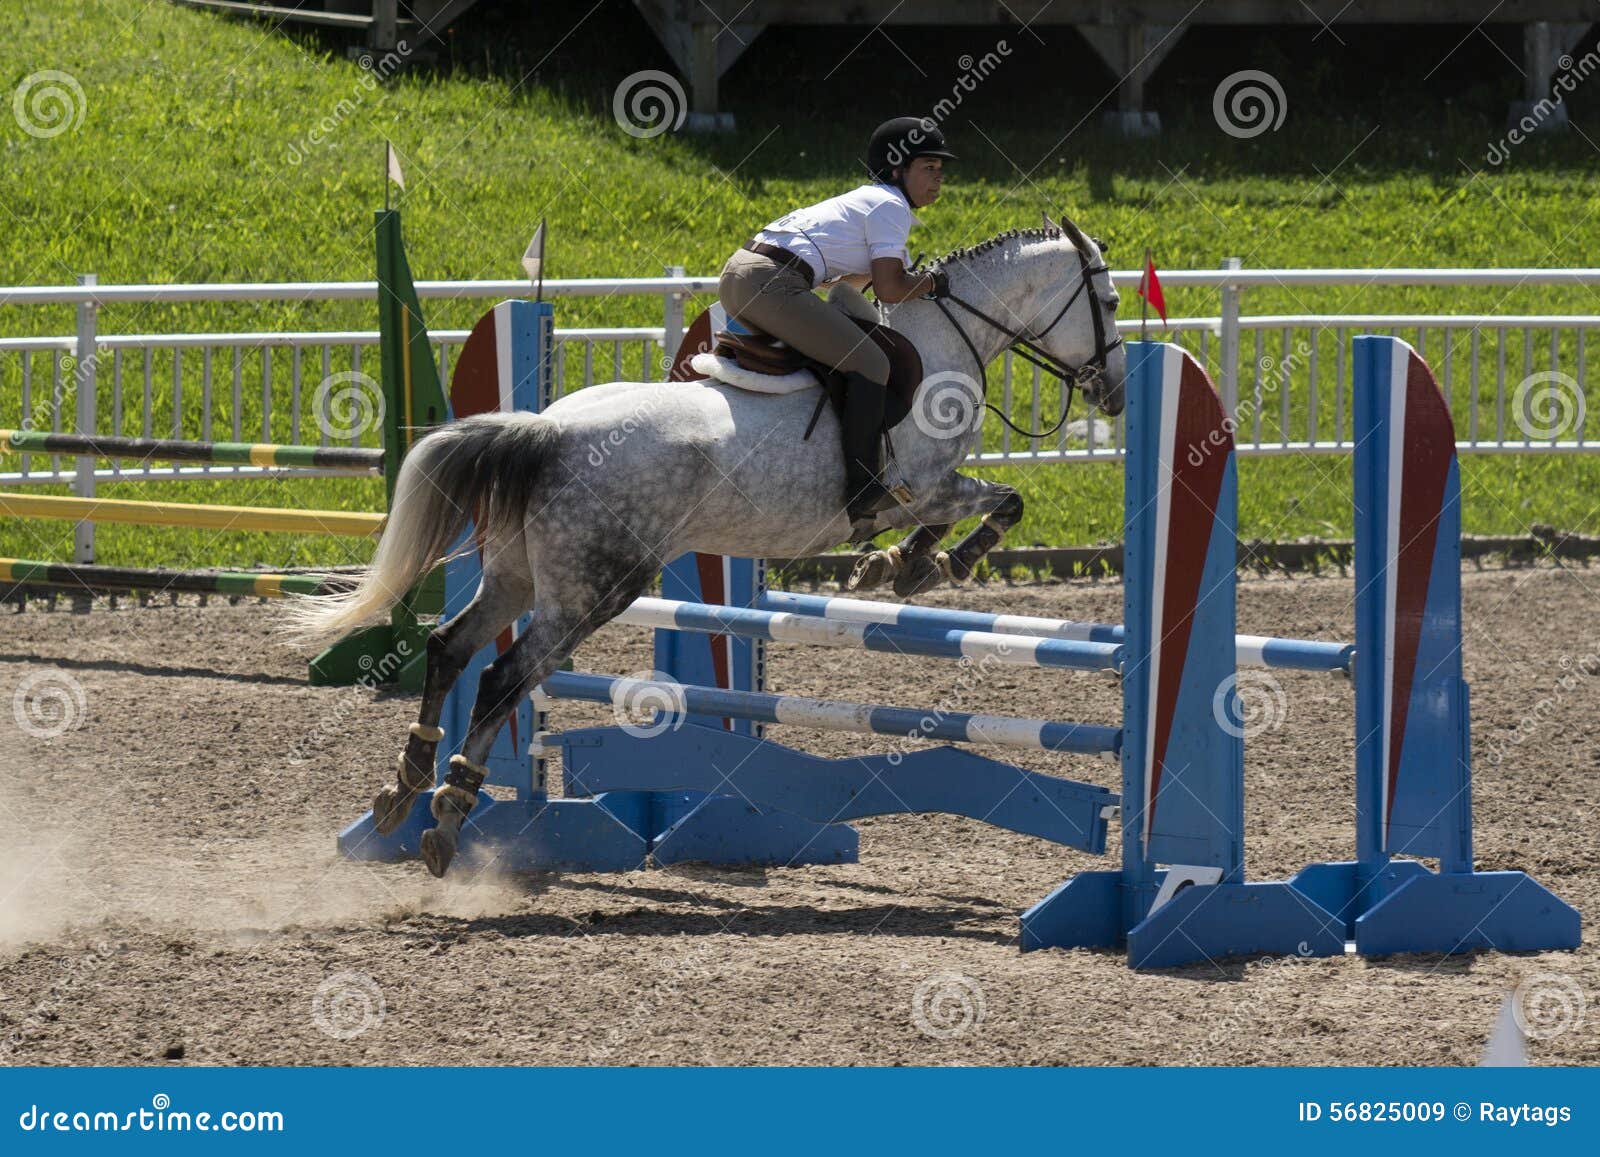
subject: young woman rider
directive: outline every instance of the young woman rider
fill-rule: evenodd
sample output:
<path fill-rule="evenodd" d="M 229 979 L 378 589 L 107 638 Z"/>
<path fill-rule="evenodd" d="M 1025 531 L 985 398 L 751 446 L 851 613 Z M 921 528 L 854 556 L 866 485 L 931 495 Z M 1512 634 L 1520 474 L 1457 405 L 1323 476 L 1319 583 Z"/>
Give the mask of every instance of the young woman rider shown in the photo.
<path fill-rule="evenodd" d="M 941 189 L 944 159 L 954 159 L 939 128 L 930 120 L 902 116 L 882 123 L 869 139 L 866 162 L 872 181 L 841 195 L 792 212 L 768 224 L 729 259 L 720 277 L 719 296 L 729 315 L 843 374 L 848 382 L 843 433 L 846 473 L 846 509 L 853 523 L 867 520 L 896 501 L 880 479 L 888 358 L 849 318 L 811 291 L 840 279 L 861 288 L 870 283 L 878 300 L 891 303 L 949 292 L 942 275 L 908 273 L 907 237 L 912 226 L 919 223 L 913 212 L 936 201 Z"/>

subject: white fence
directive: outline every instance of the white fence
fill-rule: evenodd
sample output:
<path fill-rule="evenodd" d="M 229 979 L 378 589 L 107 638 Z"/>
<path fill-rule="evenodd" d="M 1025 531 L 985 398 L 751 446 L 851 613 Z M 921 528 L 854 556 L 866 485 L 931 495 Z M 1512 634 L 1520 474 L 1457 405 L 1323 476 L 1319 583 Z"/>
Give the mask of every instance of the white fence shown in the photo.
<path fill-rule="evenodd" d="M 1244 454 L 1339 453 L 1351 449 L 1346 360 L 1350 336 L 1364 332 L 1397 333 L 1426 353 L 1452 403 L 1463 451 L 1556 453 L 1590 451 L 1600 444 L 1587 436 L 1587 334 L 1600 326 L 1600 315 L 1245 315 L 1242 304 L 1252 288 L 1397 286 L 1600 287 L 1600 269 L 1244 270 L 1232 261 L 1217 271 L 1171 271 L 1162 276 L 1167 289 L 1202 288 L 1217 292 L 1216 315 L 1175 319 L 1165 330 L 1208 366 L 1239 423 L 1238 442 Z M 298 303 L 377 299 L 374 282 L 137 286 L 101 286 L 88 274 L 76 286 L 0 289 L 9 327 L 20 324 L 23 306 L 72 306 L 78 325 L 71 336 L 0 336 L 0 427 L 231 440 L 329 443 L 339 424 L 318 411 L 317 386 L 333 375 L 376 364 L 376 331 L 243 332 L 103 334 L 98 330 L 98 310 L 109 305 L 196 302 Z M 643 327 L 556 330 L 556 379 L 560 393 L 616 378 L 658 380 L 681 339 L 688 302 L 715 294 L 715 277 L 686 277 L 678 269 L 661 278 L 549 281 L 544 288 L 548 297 L 656 298 L 662 323 Z M 993 422 L 976 463 L 1031 463 L 1111 458 L 1120 453 L 1121 424 L 1078 423 L 1048 440 L 1029 440 Z M 259 467 L 112 465 L 34 454 L 0 472 L 0 484 L 77 482 L 87 490 L 95 478 L 177 478 L 261 474 Z M 1019 423 L 1042 429 L 1059 413 L 1060 385 L 1007 354 L 990 372 L 989 396 Z M 498 299 L 527 295 L 526 281 L 417 282 L 423 299 Z M 444 380 L 467 331 L 439 330 L 432 332 Z M 1113 274 L 1130 305 L 1137 271 Z M 375 444 L 371 430 L 345 442 Z M 1118 328 L 1136 334 L 1139 322 L 1124 319 Z"/>

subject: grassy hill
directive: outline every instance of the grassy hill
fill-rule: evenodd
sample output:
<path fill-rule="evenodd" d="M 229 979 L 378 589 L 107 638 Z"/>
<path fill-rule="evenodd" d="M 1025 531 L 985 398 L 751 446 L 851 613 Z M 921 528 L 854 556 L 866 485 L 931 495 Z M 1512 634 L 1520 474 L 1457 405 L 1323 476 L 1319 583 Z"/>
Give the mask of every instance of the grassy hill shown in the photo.
<path fill-rule="evenodd" d="M 1214 267 L 1231 255 L 1251 266 L 1593 265 L 1595 124 L 1579 91 L 1572 103 L 1580 131 L 1519 146 L 1502 165 L 1485 160 L 1517 82 L 1492 44 L 1470 44 L 1421 77 L 1452 41 L 1342 30 L 1343 40 L 1192 31 L 1151 86 L 1167 130 L 1157 141 L 1102 138 L 1091 126 L 1110 84 L 1070 31 L 891 30 L 893 43 L 848 29 L 767 32 L 728 75 L 724 93 L 741 118 L 733 135 L 629 137 L 611 117 L 611 95 L 624 76 L 664 61 L 630 4 L 548 4 L 549 24 L 530 31 L 511 22 L 526 6 L 487 7 L 466 21 L 437 59 L 379 81 L 337 43 L 165 5 L 90 3 L 8 6 L 0 72 L 10 95 L 48 69 L 76 84 L 65 132 L 29 133 L 19 116 L 0 117 L 0 285 L 65 284 L 86 270 L 105 282 L 358 279 L 372 276 L 371 211 L 383 203 L 382 140 L 391 138 L 407 158 L 406 229 L 413 268 L 421 278 L 512 277 L 533 222 L 548 218 L 550 276 L 649 276 L 674 263 L 706 274 L 763 221 L 853 183 L 861 138 L 882 115 L 930 107 L 960 75 L 959 59 L 1007 36 L 1011 52 L 945 125 L 963 158 L 912 246 L 935 254 L 1062 210 L 1111 243 L 1114 264 L 1132 267 L 1148 245 L 1163 268 Z M 1465 462 L 1468 530 L 1511 533 L 1539 521 L 1590 531 L 1600 469 L 1594 461 L 1474 457 Z M 1348 467 L 1339 458 L 1247 461 L 1241 485 L 1243 533 L 1271 537 L 1337 533 L 1348 527 Z M 1362 289 L 1250 291 L 1246 312 L 1600 312 L 1590 290 Z M 1031 503 L 1017 540 L 1067 544 L 1119 535 L 1119 473 L 1099 467 L 1007 469 Z M 101 527 L 102 558 L 117 563 L 296 563 L 358 559 L 364 544 Z M 280 308 L 230 304 L 106 308 L 101 333 L 375 327 L 370 304 L 305 302 Z M 1221 133 L 1210 111 L 1219 78 L 1244 67 L 1268 70 L 1284 84 L 1289 110 L 1282 130 L 1245 141 Z M 371 482 L 164 485 L 160 497 L 369 509 L 377 499 Z M 587 299 L 561 303 L 558 325 L 640 325 L 660 320 L 654 301 Z M 0 528 L 0 552 L 63 558 L 71 528 L 38 523 Z M 12 306 L 0 312 L 3 336 L 72 332 L 70 310 Z M 17 370 L 0 358 L 0 422 L 18 418 Z M 435 328 L 468 326 L 482 303 L 431 306 Z M 1171 291 L 1174 313 L 1214 314 L 1215 294 Z M 103 492 L 138 497 L 142 488 L 126 483 Z"/>

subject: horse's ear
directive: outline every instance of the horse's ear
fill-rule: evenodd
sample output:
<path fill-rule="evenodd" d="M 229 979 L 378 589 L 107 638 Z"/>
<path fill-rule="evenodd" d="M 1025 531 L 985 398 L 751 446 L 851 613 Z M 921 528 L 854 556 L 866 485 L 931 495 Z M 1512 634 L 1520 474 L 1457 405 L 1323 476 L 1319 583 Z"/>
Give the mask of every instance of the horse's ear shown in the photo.
<path fill-rule="evenodd" d="M 1049 217 L 1048 212 L 1042 212 L 1043 224 L 1045 228 L 1060 231 L 1060 227 L 1058 223 L 1054 221 Z"/>
<path fill-rule="evenodd" d="M 1062 231 L 1085 261 L 1093 262 L 1099 259 L 1099 253 L 1094 244 L 1069 217 L 1063 217 Z"/>

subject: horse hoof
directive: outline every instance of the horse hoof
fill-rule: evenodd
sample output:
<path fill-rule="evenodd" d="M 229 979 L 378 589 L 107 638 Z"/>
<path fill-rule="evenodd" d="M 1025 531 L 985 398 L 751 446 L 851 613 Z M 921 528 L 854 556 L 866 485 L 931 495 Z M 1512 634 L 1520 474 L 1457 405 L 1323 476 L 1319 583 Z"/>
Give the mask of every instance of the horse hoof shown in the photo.
<path fill-rule="evenodd" d="M 885 550 L 875 550 L 859 559 L 845 585 L 846 589 L 852 591 L 873 589 L 897 574 L 901 565 L 897 552 Z"/>
<path fill-rule="evenodd" d="M 948 576 L 934 559 L 925 554 L 915 557 L 896 578 L 893 589 L 896 595 L 902 598 L 909 598 L 935 588 Z"/>
<path fill-rule="evenodd" d="M 420 845 L 421 856 L 431 874 L 436 878 L 443 878 L 457 850 L 457 842 L 454 834 L 437 828 L 426 830 L 422 835 Z"/>
<path fill-rule="evenodd" d="M 417 798 L 418 792 L 402 790 L 397 784 L 389 784 L 382 788 L 373 799 L 372 812 L 374 827 L 379 834 L 388 835 L 397 830 L 407 819 Z"/>

